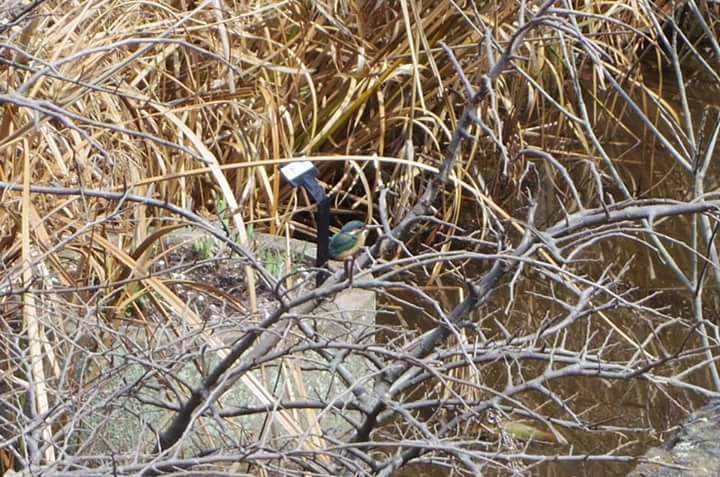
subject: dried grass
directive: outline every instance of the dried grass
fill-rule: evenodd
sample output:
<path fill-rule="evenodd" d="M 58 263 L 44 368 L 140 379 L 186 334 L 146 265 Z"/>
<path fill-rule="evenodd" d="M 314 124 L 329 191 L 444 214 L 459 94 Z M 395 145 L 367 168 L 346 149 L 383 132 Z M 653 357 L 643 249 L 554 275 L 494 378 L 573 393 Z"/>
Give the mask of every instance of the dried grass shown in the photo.
<path fill-rule="evenodd" d="M 142 276 L 157 249 L 158 231 L 178 220 L 161 210 L 137 204 L 90 228 L 85 225 L 112 212 L 113 204 L 86 197 L 29 196 L 28 184 L 130 192 L 167 201 L 215 220 L 220 196 L 233 213 L 233 231 L 246 243 L 248 227 L 281 235 L 288 227 L 300 237 L 312 237 L 314 228 L 309 198 L 281 182 L 280 165 L 310 157 L 319 167 L 321 181 L 332 193 L 335 216 L 377 220 L 377 193 L 384 185 L 402 193 L 390 197 L 390 209 L 400 214 L 413 204 L 426 172 L 436 170 L 462 107 L 462 86 L 439 42 L 453 49 L 472 83 L 488 70 L 485 34 L 477 25 L 488 25 L 502 42 L 517 28 L 518 2 L 390 1 L 276 2 L 162 0 L 157 2 L 47 0 L 38 8 L 36 17 L 6 32 L 20 51 L 6 47 L 1 54 L 6 63 L 1 78 L 0 181 L 26 185 L 24 193 L 4 192 L 0 212 L 2 274 L 24 278 L 13 286 L 34 286 L 29 262 L 34 255 L 61 287 L 84 287 Z M 502 76 L 491 104 L 479 113 L 501 142 L 475 128 L 476 142 L 466 150 L 453 173 L 453 189 L 443 197 L 440 219 L 477 229 L 480 241 L 489 231 L 489 216 L 501 218 L 522 234 L 525 226 L 514 214 L 527 159 L 516 155 L 523 147 L 536 146 L 568 160 L 602 162 L 585 131 L 559 113 L 559 108 L 580 115 L 560 47 L 538 30 L 520 51 L 519 73 Z M 628 71 L 625 86 L 644 98 L 640 105 L 650 111 L 663 96 L 647 86 L 637 65 L 642 35 L 652 25 L 637 2 L 584 2 L 578 19 L 587 35 L 606 53 L 601 62 L 614 72 Z M 151 290 L 159 314 L 181 316 L 197 325 L 199 320 L 160 277 L 61 297 L 70 306 L 100 307 L 102 317 L 118 319 L 112 308 L 129 306 L 146 290 Z M 592 121 L 607 122 L 606 138 L 620 130 L 633 135 L 625 120 L 627 112 L 608 103 L 596 66 L 589 64 L 578 68 L 597 101 L 587 106 Z M 428 285 L 442 287 L 454 282 L 456 272 L 437 265 L 425 277 Z M 37 334 L 31 304 L 26 302 L 24 321 L 31 342 Z M 254 310 L 256 285 L 248 273 L 249 302 Z M 38 360 L 41 352 L 30 344 L 32 358 Z M 65 241 L 72 236 L 70 253 Z"/>

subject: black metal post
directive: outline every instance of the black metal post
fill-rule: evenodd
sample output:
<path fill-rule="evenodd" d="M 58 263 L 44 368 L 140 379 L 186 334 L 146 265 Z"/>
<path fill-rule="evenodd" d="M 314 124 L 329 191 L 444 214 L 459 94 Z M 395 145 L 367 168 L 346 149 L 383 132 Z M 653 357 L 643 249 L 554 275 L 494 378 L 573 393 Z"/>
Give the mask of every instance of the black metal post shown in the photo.
<path fill-rule="evenodd" d="M 313 198 L 317 206 L 316 216 L 317 232 L 316 267 L 320 270 L 324 268 L 329 258 L 329 233 L 330 211 L 330 202 L 323 189 L 315 179 L 318 173 L 317 169 L 308 161 L 301 161 L 288 164 L 281 169 L 287 180 L 295 187 L 304 187 Z M 328 275 L 319 270 L 317 276 L 317 286 L 321 285 Z"/>
<path fill-rule="evenodd" d="M 317 231 L 316 266 L 319 269 L 324 268 L 329 258 L 329 233 L 330 211 L 330 202 L 324 191 L 314 178 L 314 177 L 303 180 L 302 184 L 314 199 L 317 205 L 316 217 Z M 318 272 L 317 277 L 317 286 L 321 286 L 327 275 L 324 273 Z"/>
<path fill-rule="evenodd" d="M 318 205 L 317 215 L 316 213 L 318 228 L 318 237 L 316 263 L 316 267 L 320 269 L 325 267 L 329 258 L 329 233 L 330 211 L 330 200 L 326 197 Z M 327 273 L 319 272 L 317 276 L 317 286 L 321 286 L 327 276 Z"/>

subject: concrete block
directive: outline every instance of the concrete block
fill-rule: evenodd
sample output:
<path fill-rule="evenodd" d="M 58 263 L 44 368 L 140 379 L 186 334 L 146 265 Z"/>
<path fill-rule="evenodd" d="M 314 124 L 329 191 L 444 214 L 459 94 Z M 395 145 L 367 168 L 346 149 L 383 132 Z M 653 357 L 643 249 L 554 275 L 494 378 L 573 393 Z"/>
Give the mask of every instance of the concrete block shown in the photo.
<path fill-rule="evenodd" d="M 320 399 L 326 402 L 349 399 L 351 395 L 336 373 L 337 364 L 342 363 L 362 386 L 371 387 L 375 372 L 359 354 L 334 349 L 339 361 L 323 370 L 322 360 L 316 353 L 308 351 L 294 354 L 292 359 L 282 359 L 253 373 L 278 400 Z M 350 289 L 340 293 L 303 320 L 312 320 L 314 328 L 324 337 L 338 343 L 374 344 L 374 328 L 377 303 L 375 291 Z M 128 397 L 121 397 L 113 401 L 118 405 L 88 422 L 92 427 L 103 426 L 102 437 L 93 451 L 104 452 L 106 443 L 116 452 L 129 451 L 141 440 L 153 439 L 148 426 L 160 430 L 172 414 L 149 405 L 141 404 Z M 269 423 L 276 437 L 288 434 L 279 426 L 273 417 L 267 422 L 262 414 L 231 419 L 225 423 L 227 428 L 217 428 L 212 419 L 202 419 L 202 425 L 192 433 L 194 445 L 199 449 L 213 446 L 213 442 L 229 431 L 240 441 L 256 439 Z M 301 428 L 315 435 L 321 430 L 340 436 L 352 429 L 344 417 L 360 418 L 359 413 L 344 410 L 341 414 L 333 410 L 328 412 L 310 411 L 292 411 Z M 315 244 L 291 239 L 289 255 L 285 238 L 254 233 L 254 251 L 273 250 L 280 256 L 303 257 L 308 260 L 315 260 Z M 206 317 L 216 339 L 230 347 L 240 335 L 246 316 L 218 312 Z M 170 342 L 176 339 L 168 324 L 158 324 L 150 335 L 145 328 L 127 327 L 120 332 L 134 343 L 133 349 L 144 349 L 154 345 L 153 341 Z M 122 368 L 113 370 L 115 378 L 106 381 L 105 392 L 109 395 L 144 375 L 143 366 L 129 363 Z M 241 407 L 262 403 L 241 381 L 223 396 L 220 406 Z M 193 363 L 189 361 L 174 368 L 186 382 L 197 385 L 203 377 Z M 207 235 L 196 231 L 184 230 L 170 237 L 169 243 L 187 242 L 191 248 L 195 240 L 207 240 Z M 196 338 L 177 344 L 189 349 L 202 345 L 203 335 L 198 331 Z M 205 373 L 220 359 L 210 353 L 206 357 Z M 285 339 L 301 341 L 299 330 L 295 330 Z M 134 351 L 129 348 L 116 351 L 130 353 Z"/>

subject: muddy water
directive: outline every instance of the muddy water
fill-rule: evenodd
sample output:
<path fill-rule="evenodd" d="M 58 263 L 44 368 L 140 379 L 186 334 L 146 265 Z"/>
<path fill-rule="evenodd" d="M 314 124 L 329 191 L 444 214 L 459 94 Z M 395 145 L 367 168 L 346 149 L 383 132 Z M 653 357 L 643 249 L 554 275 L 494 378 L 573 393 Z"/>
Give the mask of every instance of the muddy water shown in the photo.
<path fill-rule="evenodd" d="M 705 404 L 706 398 L 690 391 L 669 387 L 659 387 L 642 380 L 622 381 L 569 378 L 551 383 L 549 387 L 586 422 L 621 427 L 626 429 L 613 432 L 559 429 L 573 449 L 555 444 L 530 444 L 527 452 L 535 454 L 613 454 L 640 456 L 650 447 L 659 445 L 674 427 L 682 423 L 689 413 Z M 671 271 L 652 252 L 632 241 L 616 241 L 597 246 L 587 257 L 595 260 L 588 274 L 595 277 L 609 263 L 620 265 L 632 260 L 633 265 L 622 282 L 637 288 L 633 296 L 638 297 L 658 291 L 662 292 L 651 304 L 668 314 L 685 318 L 686 322 L 664 330 L 647 350 L 657 356 L 678 351 L 683 344 L 686 349 L 702 346 L 697 338 L 686 340 L 689 324 L 693 322 L 691 296 L 679 283 Z M 639 197 L 688 199 L 691 186 L 687 176 L 649 136 L 640 123 L 628 113 L 615 112 L 641 142 L 617 130 L 606 129 L 607 135 L 613 137 L 615 144 L 607 149 L 635 195 Z M 549 288 L 547 281 L 535 280 L 531 276 L 508 315 L 501 312 L 507 302 L 507 292 L 501 289 L 488 305 L 474 317 L 482 323 L 490 338 L 501 336 L 492 321 L 496 319 L 512 332 L 526 332 L 538 328 L 544 316 L 562 313 L 555 305 L 526 293 L 531 292 L 550 294 L 559 292 Z M 633 468 L 632 464 L 602 463 L 545 464 L 525 468 L 528 474 L 544 476 L 624 476 Z M 606 313 L 615 325 L 636 341 L 642 341 L 659 321 L 627 310 Z M 593 332 L 599 333 L 592 343 L 598 347 L 606 337 L 609 325 L 594 315 L 589 324 L 576 325 L 567 337 L 565 348 L 579 350 Z M 680 108 L 677 93 L 665 71 L 662 75 L 647 67 L 643 79 L 679 112 Z M 697 125 L 709 105 L 720 106 L 720 94 L 710 88 L 692 88 L 689 99 Z M 658 230 L 690 245 L 692 222 L 688 217 L 665 221 Z M 523 404 L 551 416 L 568 419 L 568 415 L 538 394 L 529 393 L 519 396 Z M 501 390 L 508 381 L 504 365 L 483 367 L 482 383 Z M 720 315 L 714 283 L 709 280 L 703 314 L 715 323 Z M 604 355 L 605 359 L 624 359 L 634 352 L 634 348 L 616 335 L 612 346 Z M 401 475 L 450 475 L 446 469 L 424 465 L 407 467 Z M 406 323 L 416 323 L 421 330 L 429 326 L 423 315 L 413 308 L 401 308 L 398 312 Z M 706 192 L 720 187 L 720 155 L 716 152 L 706 185 Z M 699 362 L 698 357 L 665 365 L 657 374 L 672 375 Z M 702 369 L 691 374 L 687 380 L 695 385 L 714 390 L 709 371 Z M 682 247 L 669 245 L 670 252 L 686 273 L 690 271 L 690 255 Z M 706 137 L 718 118 L 713 111 L 706 125 Z M 543 371 L 530 368 L 522 370 L 525 379 Z M 489 432 L 484 438 L 490 441 L 498 438 Z M 701 78 L 691 75 L 690 81 L 701 82 Z M 494 318 L 483 321 L 488 314 Z"/>
<path fill-rule="evenodd" d="M 617 449 L 616 454 L 640 456 L 650 447 L 661 444 L 665 433 L 684 420 L 688 412 L 703 405 L 706 401 L 696 394 L 671 388 L 661 389 L 639 380 L 629 382 L 588 379 L 569 378 L 553 382 L 549 387 L 587 423 L 638 429 L 637 431 L 595 432 L 558 428 L 573 448 L 572 454 L 605 454 Z M 553 476 L 569 476 L 626 475 L 634 466 L 626 464 L 610 463 L 545 464 L 527 469 L 532 475 Z M 569 418 L 562 410 L 548 403 L 546 399 L 535 392 L 516 396 L 524 405 L 553 417 L 565 419 Z M 486 366 L 481 368 L 482 375 L 480 379 L 484 385 L 500 390 L 507 384 L 507 377 L 504 364 L 497 366 Z M 520 320 L 526 311 L 516 307 L 508 317 L 497 317 L 511 330 L 530 329 L 540 324 L 523 318 L 523 323 L 513 326 L 513 319 Z M 418 475 L 438 476 L 451 474 L 444 469 L 426 465 L 409 466 L 399 475 L 414 477 Z M 547 455 L 568 454 L 569 448 L 560 445 L 539 443 L 529 445 L 528 452 Z M 642 336 L 648 332 L 642 326 L 633 326 L 633 316 L 622 321 L 616 313 L 612 320 L 628 334 Z M 682 331 L 667 333 L 662 342 L 671 350 L 685 338 Z M 570 337 L 566 345 L 568 349 L 578 349 L 585 341 L 585 326 L 581 326 L 582 332 Z M 489 421 L 485 423 L 490 431 L 481 433 L 484 442 L 496 442 L 501 438 Z M 400 311 L 405 321 L 412 323 L 413 317 L 417 316 L 420 323 L 424 320 L 414 308 L 405 308 Z M 712 384 L 706 373 L 699 373 L 691 380 L 694 384 L 711 388 Z M 434 392 L 440 392 L 437 387 L 427 386 L 414 397 L 421 399 L 430 399 Z M 526 379 L 539 373 L 543 370 L 527 366 L 522 371 Z M 501 292 L 488 308 L 493 310 L 504 302 Z M 383 324 L 398 324 L 392 318 Z M 486 328 L 491 328 L 493 323 L 485 322 Z M 527 304 L 543 307 L 541 303 L 531 303 Z M 548 430 L 541 425 L 535 426 L 541 430 Z M 521 449 L 525 443 L 515 442 Z M 504 475 L 492 471 L 488 475 Z M 621 355 L 623 350 L 618 349 L 615 354 Z M 601 328 L 603 324 L 598 323 L 594 328 Z M 627 345 L 625 352 L 631 352 Z"/>

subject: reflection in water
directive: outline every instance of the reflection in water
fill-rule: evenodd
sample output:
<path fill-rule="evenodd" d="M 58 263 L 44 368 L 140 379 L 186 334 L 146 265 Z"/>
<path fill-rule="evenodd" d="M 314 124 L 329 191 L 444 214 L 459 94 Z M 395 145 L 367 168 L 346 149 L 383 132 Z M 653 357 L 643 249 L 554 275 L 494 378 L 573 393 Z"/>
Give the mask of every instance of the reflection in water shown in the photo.
<path fill-rule="evenodd" d="M 545 395 L 537 392 L 522 393 L 519 398 L 524 406 L 558 419 L 569 419 L 562 405 L 573 408 L 583 423 L 565 422 L 573 427 L 558 425 L 557 429 L 572 447 L 572 454 L 600 455 L 609 453 L 640 456 L 650 447 L 659 445 L 672 429 L 682 422 L 692 410 L 700 407 L 707 401 L 704 397 L 684 389 L 650 383 L 641 379 L 615 381 L 573 377 L 556 380 L 549 385 L 554 393 L 563 397 L 565 403 L 550 403 Z M 667 356 L 681 349 L 699 349 L 703 344 L 688 329 L 693 317 L 691 296 L 655 253 L 636 241 L 615 238 L 588 249 L 584 258 L 587 275 L 600 274 L 609 263 L 631 264 L 621 281 L 638 296 L 659 292 L 649 303 L 669 316 L 678 316 L 686 320 L 665 328 L 646 346 L 646 352 L 655 357 Z M 621 173 L 637 197 L 688 199 L 691 186 L 688 179 L 656 142 L 649 138 L 641 123 L 628 111 L 619 107 L 614 111 L 604 111 L 613 121 L 596 126 L 614 139 L 607 149 Z M 561 293 L 540 277 L 530 278 L 514 292 L 521 297 L 508 311 L 504 310 L 509 298 L 507 289 L 498 290 L 490 303 L 473 317 L 486 339 L 503 339 L 505 331 L 518 335 L 539 329 L 564 310 L 548 298 Z M 605 359 L 628 359 L 636 353 L 637 347 L 658 325 L 658 318 L 627 310 L 609 311 L 604 319 L 594 316 L 562 337 L 566 349 L 581 349 L 588 343 L 601 347 L 610 323 L 627 335 L 603 351 Z M 626 475 L 635 465 L 618 463 L 582 463 L 562 464 L 525 464 L 525 470 L 535 475 L 558 476 L 601 475 Z M 499 450 L 509 452 L 507 434 L 497 422 L 493 423 L 486 413 L 474 429 L 466 429 L 468 439 L 472 435 Z M 677 90 L 666 71 L 659 73 L 646 65 L 643 72 L 644 84 L 678 110 Z M 491 363 L 478 367 L 481 375 L 474 377 L 481 386 L 499 391 L 508 383 L 508 363 Z M 698 125 L 710 104 L 720 107 L 720 93 L 715 86 L 692 88 L 689 100 Z M 690 244 L 693 218 L 680 217 L 658 224 L 656 231 Z M 409 325 L 423 332 L 436 324 L 427 318 L 433 311 L 401 306 L 397 313 Z M 568 448 L 557 443 L 520 442 L 518 447 L 521 452 L 550 455 L 568 453 Z M 416 463 L 397 475 L 410 476 L 424 475 L 433 476 L 450 475 L 450 469 Z M 703 355 L 698 354 L 666 364 L 662 374 L 673 375 L 703 361 Z M 666 246 L 682 270 L 690 270 L 691 256 L 682 245 L 669 242 Z M 705 365 L 690 375 L 689 382 L 704 389 L 713 389 L 712 379 Z M 549 223 L 562 219 L 563 210 L 552 204 L 555 197 L 548 195 L 541 213 Z M 434 383 L 416 391 L 418 398 L 443 394 L 452 384 Z M 717 190 L 720 163 L 715 156 L 706 181 L 706 190 Z M 705 317 L 717 317 L 720 313 L 716 293 L 712 292 L 706 301 Z M 523 370 L 513 369 L 526 377 L 542 373 L 545 362 L 525 364 Z M 546 431 L 544 424 L 526 420 L 524 415 L 498 416 L 508 422 L 524 422 Z M 489 394 L 476 388 L 463 395 L 467 400 L 488 398 Z M 488 266 L 467 265 L 464 273 L 478 277 Z M 434 293 L 450 310 L 454 303 L 450 293 Z M 578 167 L 569 170 L 581 182 L 584 167 L 578 161 Z M 690 73 L 688 82 L 702 84 L 701 73 Z M 504 471 L 491 471 L 489 475 L 510 475 L 512 464 Z M 608 186 L 608 193 L 620 200 L 622 195 Z M 398 325 L 394 318 L 388 318 L 384 325 Z M 610 431 L 597 431 L 599 425 L 610 426 Z M 433 410 L 425 410 L 422 417 L 430 418 Z M 479 337 L 467 331 L 468 341 Z M 716 125 L 706 123 L 707 133 Z M 442 283 L 448 288 L 458 283 Z M 616 127 L 621 122 L 626 129 Z"/>

